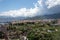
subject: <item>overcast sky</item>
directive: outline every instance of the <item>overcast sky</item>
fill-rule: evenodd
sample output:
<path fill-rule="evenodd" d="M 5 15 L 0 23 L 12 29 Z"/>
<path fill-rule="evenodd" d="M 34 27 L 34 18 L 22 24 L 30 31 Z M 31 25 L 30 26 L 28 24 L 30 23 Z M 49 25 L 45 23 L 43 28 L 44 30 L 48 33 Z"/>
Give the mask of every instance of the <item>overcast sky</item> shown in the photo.
<path fill-rule="evenodd" d="M 0 0 L 0 16 L 2 16 L 6 17 L 4 16 L 9 17 L 32 17 L 38 15 L 43 15 L 56 13 L 60 13 L 60 0 Z"/>

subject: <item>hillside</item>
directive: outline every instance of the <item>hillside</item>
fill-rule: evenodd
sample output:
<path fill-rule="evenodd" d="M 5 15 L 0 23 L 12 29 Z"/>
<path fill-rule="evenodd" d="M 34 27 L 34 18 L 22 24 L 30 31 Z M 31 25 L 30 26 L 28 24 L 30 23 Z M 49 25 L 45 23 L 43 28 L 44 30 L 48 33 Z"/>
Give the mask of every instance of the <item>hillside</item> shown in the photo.
<path fill-rule="evenodd" d="M 42 15 L 33 17 L 30 18 L 26 18 L 29 20 L 33 20 L 40 19 L 60 19 L 60 13 L 56 13 L 56 14 L 44 15 L 40 16 Z"/>

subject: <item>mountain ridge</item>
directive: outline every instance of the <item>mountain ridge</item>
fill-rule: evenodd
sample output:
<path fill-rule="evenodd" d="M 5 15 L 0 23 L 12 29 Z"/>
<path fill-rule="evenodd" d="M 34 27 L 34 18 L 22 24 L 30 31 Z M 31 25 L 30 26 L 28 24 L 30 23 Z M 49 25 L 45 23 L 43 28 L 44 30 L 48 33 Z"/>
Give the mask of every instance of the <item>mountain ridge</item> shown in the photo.
<path fill-rule="evenodd" d="M 36 16 L 31 18 L 27 18 L 28 20 L 32 19 L 30 20 L 42 19 L 60 19 L 60 13 L 55 13 L 55 14 L 44 15 Z"/>
<path fill-rule="evenodd" d="M 15 21 L 26 20 L 35 20 L 46 19 L 60 19 L 60 13 L 55 13 L 55 14 L 43 15 L 41 15 L 33 17 L 0 17 L 0 22 L 6 22 Z"/>

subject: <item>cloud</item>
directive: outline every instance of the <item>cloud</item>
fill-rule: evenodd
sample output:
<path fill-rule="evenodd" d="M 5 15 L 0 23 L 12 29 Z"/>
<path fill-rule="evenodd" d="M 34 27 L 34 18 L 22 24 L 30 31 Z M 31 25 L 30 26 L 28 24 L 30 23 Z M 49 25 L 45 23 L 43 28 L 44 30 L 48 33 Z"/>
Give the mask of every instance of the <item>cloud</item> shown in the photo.
<path fill-rule="evenodd" d="M 46 11 L 50 14 L 57 13 L 60 13 L 60 0 L 47 0 L 46 3 L 47 7 L 49 11 Z"/>
<path fill-rule="evenodd" d="M 22 8 L 18 10 L 11 10 L 6 12 L 2 12 L 0 15 L 1 16 L 7 16 L 16 17 L 20 16 L 20 17 L 24 16 L 22 17 L 30 17 L 35 16 L 38 11 L 38 8 L 37 7 L 28 9 L 26 8 Z"/>
<path fill-rule="evenodd" d="M 34 8 L 27 9 L 27 8 L 21 8 L 17 10 L 9 10 L 10 11 L 2 12 L 0 13 L 0 16 L 8 16 L 8 17 L 19 17 L 20 16 L 20 17 L 32 17 L 37 15 L 51 14 L 51 13 L 55 13 L 59 11 L 57 10 L 56 9 L 59 9 L 60 7 L 58 8 L 58 5 L 60 6 L 60 0 L 38 0 L 36 3 L 34 3 Z M 57 8 L 55 9 L 55 8 Z M 57 6 L 57 7 L 56 7 Z M 60 12 L 60 11 L 59 12 Z"/>
<path fill-rule="evenodd" d="M 60 9 L 59 11 L 60 7 L 60 0 L 38 0 L 36 4 L 35 5 L 40 9 L 40 13 L 39 11 L 40 15 L 43 15 L 55 13 L 60 13 Z"/>
<path fill-rule="evenodd" d="M 47 0 L 46 5 L 48 5 L 48 8 L 55 7 L 53 6 L 60 5 L 60 0 Z"/>

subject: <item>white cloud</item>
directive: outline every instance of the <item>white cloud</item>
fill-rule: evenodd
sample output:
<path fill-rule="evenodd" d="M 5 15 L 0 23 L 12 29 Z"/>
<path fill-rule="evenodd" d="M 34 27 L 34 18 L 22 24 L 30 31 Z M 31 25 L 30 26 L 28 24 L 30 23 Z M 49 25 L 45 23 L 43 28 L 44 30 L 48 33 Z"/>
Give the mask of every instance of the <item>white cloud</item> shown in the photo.
<path fill-rule="evenodd" d="M 32 17 L 38 15 L 40 15 L 46 13 L 50 11 L 49 9 L 56 6 L 56 5 L 60 5 L 60 0 L 38 0 L 36 4 L 35 2 L 34 5 L 36 7 L 28 9 L 27 8 L 23 8 L 16 10 L 12 10 L 4 12 L 1 13 L 0 16 L 7 16 L 16 17 L 20 16 L 21 17 Z"/>
<path fill-rule="evenodd" d="M 40 13 L 40 16 L 41 14 L 44 15 L 44 14 L 52 14 L 52 13 L 57 13 L 57 12 L 60 12 L 60 11 L 58 11 L 60 8 L 58 5 L 60 5 L 60 0 L 38 0 L 37 3 L 34 5 L 38 7 L 40 12 L 39 13 Z M 59 8 L 57 8 L 58 6 Z M 55 9 L 56 7 L 57 9 Z M 57 7 L 56 6 L 57 6 Z M 57 9 L 58 9 L 58 10 Z"/>
<path fill-rule="evenodd" d="M 60 0 L 47 0 L 46 3 L 47 6 L 48 4 L 48 8 L 55 7 L 53 6 L 60 5 Z"/>
<path fill-rule="evenodd" d="M 35 16 L 38 11 L 38 8 L 36 7 L 34 8 L 29 8 L 31 9 L 23 8 L 22 8 L 18 10 L 11 10 L 6 12 L 2 12 L 0 15 L 1 16 L 7 16 L 16 17 L 21 16 L 26 17 L 30 17 Z"/>

